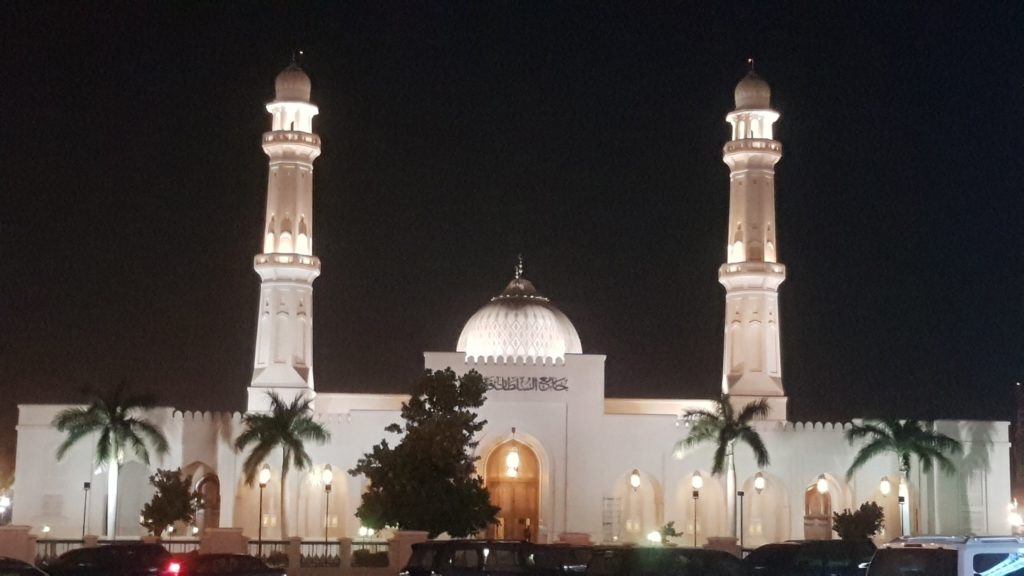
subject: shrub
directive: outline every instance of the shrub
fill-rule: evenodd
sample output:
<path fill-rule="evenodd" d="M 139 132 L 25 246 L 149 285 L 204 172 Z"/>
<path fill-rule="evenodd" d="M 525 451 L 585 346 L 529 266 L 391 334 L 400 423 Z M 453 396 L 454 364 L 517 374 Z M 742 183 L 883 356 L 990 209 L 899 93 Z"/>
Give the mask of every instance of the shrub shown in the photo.
<path fill-rule="evenodd" d="M 868 539 L 879 531 L 884 521 L 884 511 L 876 502 L 865 502 L 855 511 L 846 509 L 841 513 L 833 513 L 833 530 L 844 540 L 861 540 Z"/>

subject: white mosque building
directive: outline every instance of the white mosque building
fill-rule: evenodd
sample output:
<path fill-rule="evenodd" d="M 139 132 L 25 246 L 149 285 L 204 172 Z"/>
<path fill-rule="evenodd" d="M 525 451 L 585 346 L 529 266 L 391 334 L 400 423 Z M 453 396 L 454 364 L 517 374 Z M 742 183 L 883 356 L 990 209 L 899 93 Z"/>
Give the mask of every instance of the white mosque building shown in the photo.
<path fill-rule="evenodd" d="M 570 320 L 524 276 L 521 264 L 506 287 L 467 321 L 453 351 L 425 352 L 425 368 L 480 371 L 489 386 L 488 398 L 479 415 L 489 422 L 478 438 L 478 469 L 501 513 L 490 536 L 555 541 L 567 533 L 599 542 L 643 540 L 647 533 L 673 520 L 687 544 L 730 534 L 725 478 L 711 476 L 712 446 L 681 453 L 675 445 L 687 432 L 679 417 L 687 409 L 709 406 L 708 400 L 607 398 L 604 391 L 604 355 L 588 354 Z M 877 457 L 848 482 L 843 476 L 856 451 L 842 437 L 849 423 L 801 423 L 788 421 L 780 355 L 781 327 L 777 296 L 787 270 L 778 260 L 774 192 L 774 166 L 782 156 L 782 144 L 772 136 L 779 113 L 770 108 L 770 86 L 751 71 L 735 88 L 735 109 L 725 117 L 732 129 L 722 157 L 730 169 L 726 259 L 718 274 L 726 297 L 722 388 L 739 404 L 764 397 L 772 408 L 767 418 L 756 424 L 771 454 L 771 466 L 760 471 L 747 447 L 737 449 L 737 465 L 744 546 L 795 538 L 830 538 L 830 513 L 873 500 L 885 506 L 885 540 L 901 533 L 901 520 L 916 533 L 1010 533 L 1007 506 L 1010 496 L 1008 422 L 940 421 L 935 427 L 965 444 L 957 475 L 924 474 L 916 464 L 907 482 L 901 484 L 895 457 Z M 242 429 L 240 413 L 183 412 L 167 406 L 148 414 L 170 440 L 171 452 L 149 466 L 130 460 L 121 465 L 117 533 L 139 535 L 138 513 L 152 493 L 146 478 L 157 468 L 183 468 L 207 497 L 199 527 L 240 527 L 253 538 L 261 521 L 263 538 L 278 537 L 281 514 L 287 514 L 291 535 L 324 538 L 325 514 L 330 538 L 355 537 L 361 525 L 354 514 L 366 481 L 339 472 L 329 493 L 320 484 L 324 467 L 344 472 L 385 435 L 384 426 L 398 421 L 403 395 L 316 393 L 313 375 L 312 295 L 321 264 L 313 251 L 313 164 L 322 150 L 312 122 L 319 109 L 310 100 L 311 82 L 294 63 L 276 77 L 276 98 L 266 106 L 273 120 L 262 141 L 270 162 L 262 252 L 254 258 L 261 283 L 253 376 L 248 388 L 248 411 L 266 409 L 266 392 L 315 394 L 315 416 L 331 430 L 334 440 L 329 445 L 309 447 L 314 469 L 290 474 L 288 486 L 282 487 L 274 456 L 267 461 L 273 473 L 264 495 L 260 517 L 260 488 L 245 486 L 241 469 L 243 458 L 231 445 Z M 49 424 L 62 405 L 20 405 L 19 410 L 15 523 L 50 529 L 50 537 L 78 537 L 84 530 L 102 535 L 105 525 L 106 472 L 95 470 L 90 442 L 81 442 L 60 462 L 53 457 L 63 436 Z M 505 463 L 513 450 L 518 454 L 519 466 L 512 474 Z M 284 487 L 291 502 L 282 512 L 278 505 Z M 692 488 L 695 475 L 704 480 L 699 492 Z M 901 516 L 900 493 L 907 506 Z"/>

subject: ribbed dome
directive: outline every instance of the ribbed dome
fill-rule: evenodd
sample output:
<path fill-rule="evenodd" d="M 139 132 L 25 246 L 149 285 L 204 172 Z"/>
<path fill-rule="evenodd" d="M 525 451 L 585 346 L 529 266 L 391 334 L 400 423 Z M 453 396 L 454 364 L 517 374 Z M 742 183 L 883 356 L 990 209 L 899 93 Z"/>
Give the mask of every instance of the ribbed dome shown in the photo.
<path fill-rule="evenodd" d="M 311 87 L 311 83 L 309 78 L 303 70 L 294 62 L 278 74 L 275 80 L 275 90 L 276 94 L 275 99 L 279 101 L 299 101 L 308 102 L 310 99 Z"/>
<path fill-rule="evenodd" d="M 582 346 L 578 334 L 569 319 L 546 298 L 538 294 L 531 282 L 521 277 L 521 266 L 516 276 L 501 293 L 474 314 L 464 326 L 457 345 L 457 351 L 466 353 L 467 358 L 481 360 L 547 362 L 564 359 L 565 354 L 582 354 Z"/>
<path fill-rule="evenodd" d="M 734 94 L 736 109 L 765 109 L 770 108 L 770 99 L 771 93 L 769 85 L 752 70 L 737 84 Z"/>

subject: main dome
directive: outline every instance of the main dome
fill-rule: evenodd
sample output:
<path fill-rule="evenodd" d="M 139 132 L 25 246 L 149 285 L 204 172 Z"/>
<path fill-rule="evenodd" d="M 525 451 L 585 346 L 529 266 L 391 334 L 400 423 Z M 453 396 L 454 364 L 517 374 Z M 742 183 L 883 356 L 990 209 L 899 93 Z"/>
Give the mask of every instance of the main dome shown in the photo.
<path fill-rule="evenodd" d="M 521 276 L 522 270 L 520 263 L 515 277 L 502 292 L 474 314 L 466 323 L 460 335 L 456 350 L 465 353 L 467 358 L 480 361 L 531 362 L 543 362 L 564 361 L 565 354 L 582 354 L 582 345 L 578 334 L 568 317 L 537 292 L 532 283 Z"/>

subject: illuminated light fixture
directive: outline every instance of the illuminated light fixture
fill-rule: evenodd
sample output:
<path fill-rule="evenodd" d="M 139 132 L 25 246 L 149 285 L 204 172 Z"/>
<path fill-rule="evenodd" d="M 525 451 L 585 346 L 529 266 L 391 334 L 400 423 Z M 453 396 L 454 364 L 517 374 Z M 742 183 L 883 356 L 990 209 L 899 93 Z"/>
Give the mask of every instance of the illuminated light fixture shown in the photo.
<path fill-rule="evenodd" d="M 703 478 L 699 471 L 695 471 L 691 478 L 691 487 L 695 490 L 700 490 L 703 486 L 704 483 Z"/>
<path fill-rule="evenodd" d="M 197 526 L 193 526 L 191 529 L 192 536 L 193 535 L 197 535 L 199 532 L 199 527 Z"/>
<path fill-rule="evenodd" d="M 766 486 L 766 480 L 762 473 L 758 472 L 755 476 L 754 483 L 754 487 L 758 494 L 762 493 Z"/>
<path fill-rule="evenodd" d="M 45 524 L 42 528 L 42 532 L 44 535 L 49 533 L 51 530 L 50 526 L 46 525 Z"/>
<path fill-rule="evenodd" d="M 326 465 L 321 473 L 321 480 L 329 492 L 333 481 L 333 472 L 330 464 Z"/>
<path fill-rule="evenodd" d="M 512 429 L 512 445 L 507 454 L 505 459 L 506 475 L 511 478 L 518 478 L 519 468 L 521 462 L 518 448 L 515 443 L 515 436 L 516 430 L 514 426 Z"/>
<path fill-rule="evenodd" d="M 652 531 L 647 534 L 646 538 L 649 542 L 653 544 L 662 544 L 662 537 L 660 532 L 656 531 Z"/>
<path fill-rule="evenodd" d="M 266 487 L 269 482 L 271 475 L 270 468 L 265 464 L 260 470 L 258 477 L 258 482 L 261 487 Z"/>
<path fill-rule="evenodd" d="M 631 473 L 629 479 L 629 483 L 632 488 L 635 493 L 640 486 L 641 482 L 641 478 L 638 470 L 634 469 Z"/>
<path fill-rule="evenodd" d="M 886 477 L 882 477 L 879 485 L 879 489 L 882 495 L 887 496 L 891 493 L 892 485 L 890 480 Z"/>
<path fill-rule="evenodd" d="M 820 474 L 817 479 L 816 484 L 816 489 L 818 493 L 823 494 L 827 493 L 829 489 L 828 482 L 824 474 Z"/>
<path fill-rule="evenodd" d="M 6 496 L 0 496 L 0 507 L 6 508 L 10 507 L 11 503 L 11 501 L 10 497 Z"/>

